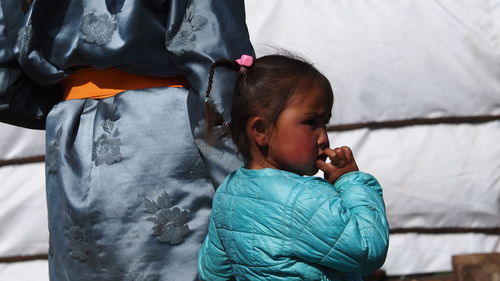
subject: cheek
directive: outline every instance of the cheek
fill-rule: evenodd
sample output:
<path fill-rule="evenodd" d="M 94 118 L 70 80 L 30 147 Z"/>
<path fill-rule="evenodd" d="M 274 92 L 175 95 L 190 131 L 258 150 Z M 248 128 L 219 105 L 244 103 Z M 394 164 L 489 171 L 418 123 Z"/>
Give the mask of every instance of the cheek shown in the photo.
<path fill-rule="evenodd" d="M 311 136 L 307 134 L 296 134 L 291 138 L 283 145 L 282 150 L 289 160 L 297 163 L 302 162 L 307 162 L 311 161 L 311 158 L 316 158 L 317 154 L 317 144 L 315 140 Z"/>

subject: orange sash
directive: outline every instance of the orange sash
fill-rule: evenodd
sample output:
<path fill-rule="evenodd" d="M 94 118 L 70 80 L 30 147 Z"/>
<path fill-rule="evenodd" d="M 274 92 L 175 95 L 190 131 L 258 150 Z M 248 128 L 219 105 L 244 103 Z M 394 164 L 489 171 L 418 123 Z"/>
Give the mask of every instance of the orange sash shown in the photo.
<path fill-rule="evenodd" d="M 62 85 L 64 89 L 64 96 L 63 100 L 82 99 L 100 99 L 110 97 L 127 90 L 160 87 L 182 87 L 189 88 L 189 83 L 185 78 L 180 76 L 176 77 L 158 77 L 133 74 L 116 69 L 112 69 L 98 70 L 92 68 L 79 70 L 71 74 L 62 81 Z"/>

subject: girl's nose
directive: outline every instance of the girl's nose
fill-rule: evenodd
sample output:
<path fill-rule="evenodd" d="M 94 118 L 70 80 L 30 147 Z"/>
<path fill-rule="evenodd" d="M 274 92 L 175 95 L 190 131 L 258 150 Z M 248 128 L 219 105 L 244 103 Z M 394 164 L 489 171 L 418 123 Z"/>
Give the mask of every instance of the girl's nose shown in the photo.
<path fill-rule="evenodd" d="M 320 134 L 318 138 L 318 145 L 321 149 L 325 149 L 329 147 L 329 142 L 328 135 L 326 129 L 326 127 L 323 127 L 321 130 Z"/>

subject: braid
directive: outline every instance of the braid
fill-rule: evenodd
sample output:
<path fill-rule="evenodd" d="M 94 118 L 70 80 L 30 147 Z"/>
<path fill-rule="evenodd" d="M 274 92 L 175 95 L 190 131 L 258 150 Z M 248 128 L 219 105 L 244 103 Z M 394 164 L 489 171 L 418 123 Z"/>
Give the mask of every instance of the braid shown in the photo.
<path fill-rule="evenodd" d="M 208 85 L 205 94 L 205 98 L 209 98 L 213 83 L 213 79 L 216 67 L 223 66 L 236 71 L 241 67 L 234 61 L 225 59 L 219 59 L 212 64 L 210 68 L 209 73 Z"/>
<path fill-rule="evenodd" d="M 212 138 L 213 129 L 218 123 L 222 123 L 222 118 L 215 108 L 215 107 L 209 100 L 213 84 L 213 80 L 216 68 L 220 66 L 224 66 L 225 67 L 233 70 L 238 71 L 241 66 L 234 61 L 225 59 L 219 59 L 212 64 L 209 70 L 209 75 L 207 88 L 205 94 L 205 133 L 206 137 L 209 142 L 213 141 Z"/>

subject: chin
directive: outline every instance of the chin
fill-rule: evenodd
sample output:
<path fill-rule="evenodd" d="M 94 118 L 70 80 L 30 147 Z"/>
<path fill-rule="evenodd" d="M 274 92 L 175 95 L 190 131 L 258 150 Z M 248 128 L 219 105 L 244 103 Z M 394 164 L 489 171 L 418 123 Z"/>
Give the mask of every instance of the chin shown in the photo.
<path fill-rule="evenodd" d="M 289 166 L 288 168 L 282 168 L 282 170 L 283 170 L 297 174 L 301 176 L 312 176 L 316 174 L 319 170 L 320 169 L 315 166 L 317 165 L 304 165 L 300 166 L 297 166 L 293 167 Z"/>
<path fill-rule="evenodd" d="M 316 175 L 319 170 L 318 168 L 314 168 L 302 174 L 308 176 L 312 176 Z"/>

